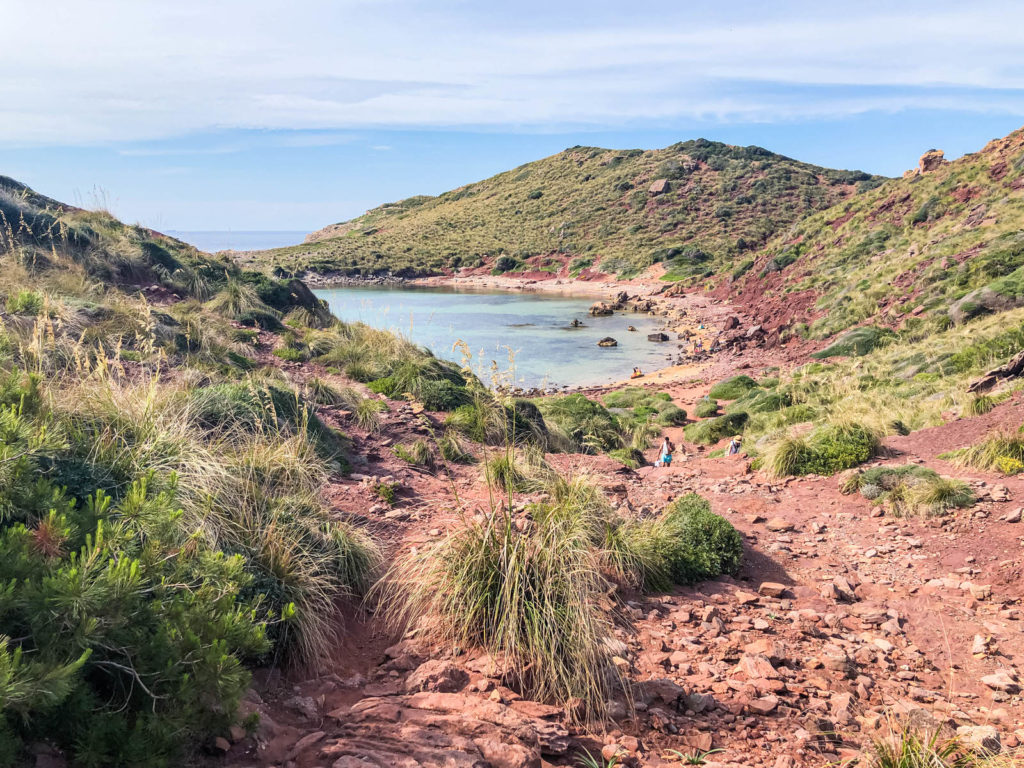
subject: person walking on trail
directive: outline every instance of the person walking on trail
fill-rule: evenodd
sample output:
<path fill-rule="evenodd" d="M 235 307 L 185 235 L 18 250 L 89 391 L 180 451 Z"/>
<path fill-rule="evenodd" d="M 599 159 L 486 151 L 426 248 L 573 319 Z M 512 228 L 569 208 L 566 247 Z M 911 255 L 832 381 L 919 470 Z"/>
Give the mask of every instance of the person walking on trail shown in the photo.
<path fill-rule="evenodd" d="M 655 466 L 663 466 L 667 467 L 671 465 L 672 460 L 675 447 L 671 440 L 666 436 L 663 441 L 659 450 L 659 459 L 655 464 Z"/>
<path fill-rule="evenodd" d="M 727 451 L 728 455 L 734 455 L 738 454 L 741 446 L 742 440 L 741 436 L 734 436 L 730 442 Z"/>

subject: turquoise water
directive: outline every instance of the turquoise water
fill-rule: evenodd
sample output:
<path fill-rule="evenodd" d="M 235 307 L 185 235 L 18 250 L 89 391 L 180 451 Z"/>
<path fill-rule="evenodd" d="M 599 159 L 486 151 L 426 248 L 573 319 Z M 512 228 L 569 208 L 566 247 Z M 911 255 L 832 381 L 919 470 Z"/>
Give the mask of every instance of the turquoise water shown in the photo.
<path fill-rule="evenodd" d="M 649 343 L 646 335 L 662 328 L 663 319 L 644 314 L 620 313 L 605 317 L 591 317 L 586 313 L 594 298 L 414 287 L 345 287 L 315 290 L 316 295 L 327 300 L 334 315 L 345 321 L 362 321 L 371 326 L 392 331 L 432 350 L 436 356 L 461 362 L 464 354 L 452 346 L 461 339 L 472 352 L 471 366 L 485 382 L 493 381 L 492 369 L 500 371 L 501 381 L 523 387 L 582 386 L 609 383 L 627 378 L 635 365 L 647 370 L 664 367 L 677 342 Z M 608 335 L 618 340 L 618 347 L 599 348 L 596 341 Z M 585 327 L 573 328 L 570 324 L 578 318 Z M 629 324 L 637 328 L 636 332 L 627 331 Z"/>

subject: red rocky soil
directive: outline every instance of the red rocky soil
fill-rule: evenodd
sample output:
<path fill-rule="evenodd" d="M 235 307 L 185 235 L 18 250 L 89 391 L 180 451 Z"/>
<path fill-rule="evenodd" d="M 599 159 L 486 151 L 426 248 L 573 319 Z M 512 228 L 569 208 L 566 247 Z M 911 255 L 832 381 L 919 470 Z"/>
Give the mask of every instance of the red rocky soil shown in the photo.
<path fill-rule="evenodd" d="M 681 494 L 696 490 L 745 535 L 747 557 L 742 573 L 664 595 L 627 597 L 629 625 L 619 628 L 617 655 L 632 684 L 633 707 L 615 701 L 607 731 L 569 728 L 562 709 L 524 700 L 504 684 L 492 661 L 472 653 L 453 658 L 448 648 L 425 649 L 388 633 L 378 620 L 349 611 L 340 619 L 345 632 L 331 668 L 313 678 L 277 671 L 260 674 L 244 706 L 260 715 L 260 725 L 251 735 L 237 729 L 221 743 L 225 766 L 495 768 L 571 765 L 581 746 L 641 766 L 673 765 L 669 750 L 722 749 L 708 758 L 707 766 L 817 766 L 856 755 L 863 746 L 903 721 L 948 729 L 985 746 L 1011 748 L 1023 740 L 1024 615 L 1021 608 L 1024 480 L 958 470 L 937 458 L 938 453 L 968 444 L 997 424 L 1020 425 L 1024 404 L 1017 398 L 985 415 L 888 440 L 889 463 L 917 462 L 974 483 L 979 501 L 971 508 L 933 519 L 883 517 L 863 497 L 842 495 L 836 478 L 808 477 L 777 482 L 751 471 L 744 456 L 710 459 L 692 448 L 671 467 L 627 470 L 608 458 L 551 454 L 548 461 L 562 472 L 588 472 L 626 515 L 650 516 Z M 388 446 L 431 433 L 441 416 L 418 413 L 410 403 L 391 402 L 381 436 L 360 432 L 339 408 L 321 408 L 321 415 L 353 436 L 354 473 L 336 477 L 324 492 L 339 516 L 371 529 L 395 553 L 434 540 L 489 503 L 478 465 L 428 473 L 397 461 Z M 688 411 L 713 381 L 748 367 L 754 371 L 800 358 L 806 350 L 752 344 L 714 356 L 698 376 L 661 387 Z M 401 488 L 395 507 L 388 508 L 371 491 L 376 479 L 394 480 Z M 285 365 L 299 379 L 314 372 L 312 366 Z M 682 447 L 682 430 L 669 430 Z"/>

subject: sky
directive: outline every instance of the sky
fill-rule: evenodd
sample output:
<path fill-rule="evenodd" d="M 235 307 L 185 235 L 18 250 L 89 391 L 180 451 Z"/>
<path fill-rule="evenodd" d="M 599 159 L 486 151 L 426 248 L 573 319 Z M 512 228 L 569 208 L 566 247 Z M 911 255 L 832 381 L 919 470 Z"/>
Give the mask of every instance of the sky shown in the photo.
<path fill-rule="evenodd" d="M 354 216 L 382 203 L 416 194 L 435 194 L 580 144 L 624 148 L 653 148 L 696 137 L 760 146 L 812 163 L 897 176 L 932 146 L 954 158 L 1024 125 L 1024 4 L 1017 2 L 814 2 L 535 0 L 243 0 L 0 0 L 0 21 L 7 30 L 0 54 L 0 171 L 54 198 L 86 206 L 103 205 L 125 220 L 164 230 L 310 230 Z"/>

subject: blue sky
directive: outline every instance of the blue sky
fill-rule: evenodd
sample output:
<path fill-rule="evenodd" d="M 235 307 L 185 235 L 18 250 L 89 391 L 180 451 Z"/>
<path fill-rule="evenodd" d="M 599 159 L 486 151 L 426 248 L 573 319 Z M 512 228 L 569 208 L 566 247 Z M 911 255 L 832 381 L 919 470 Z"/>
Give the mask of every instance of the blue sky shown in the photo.
<path fill-rule="evenodd" d="M 936 146 L 953 158 L 1024 125 L 1024 5 L 1010 2 L 847 3 L 763 2 L 539 2 L 495 3 L 482 0 L 177 0 L 173 3 L 150 0 L 5 0 L 5 25 L 20 32 L 6 37 L 0 56 L 0 173 L 18 178 L 46 194 L 71 202 L 108 205 L 119 217 L 162 229 L 314 229 L 392 199 L 449 189 L 577 144 L 648 148 L 700 136 L 741 144 L 756 144 L 809 162 L 895 175 L 912 166 L 923 151 Z"/>

